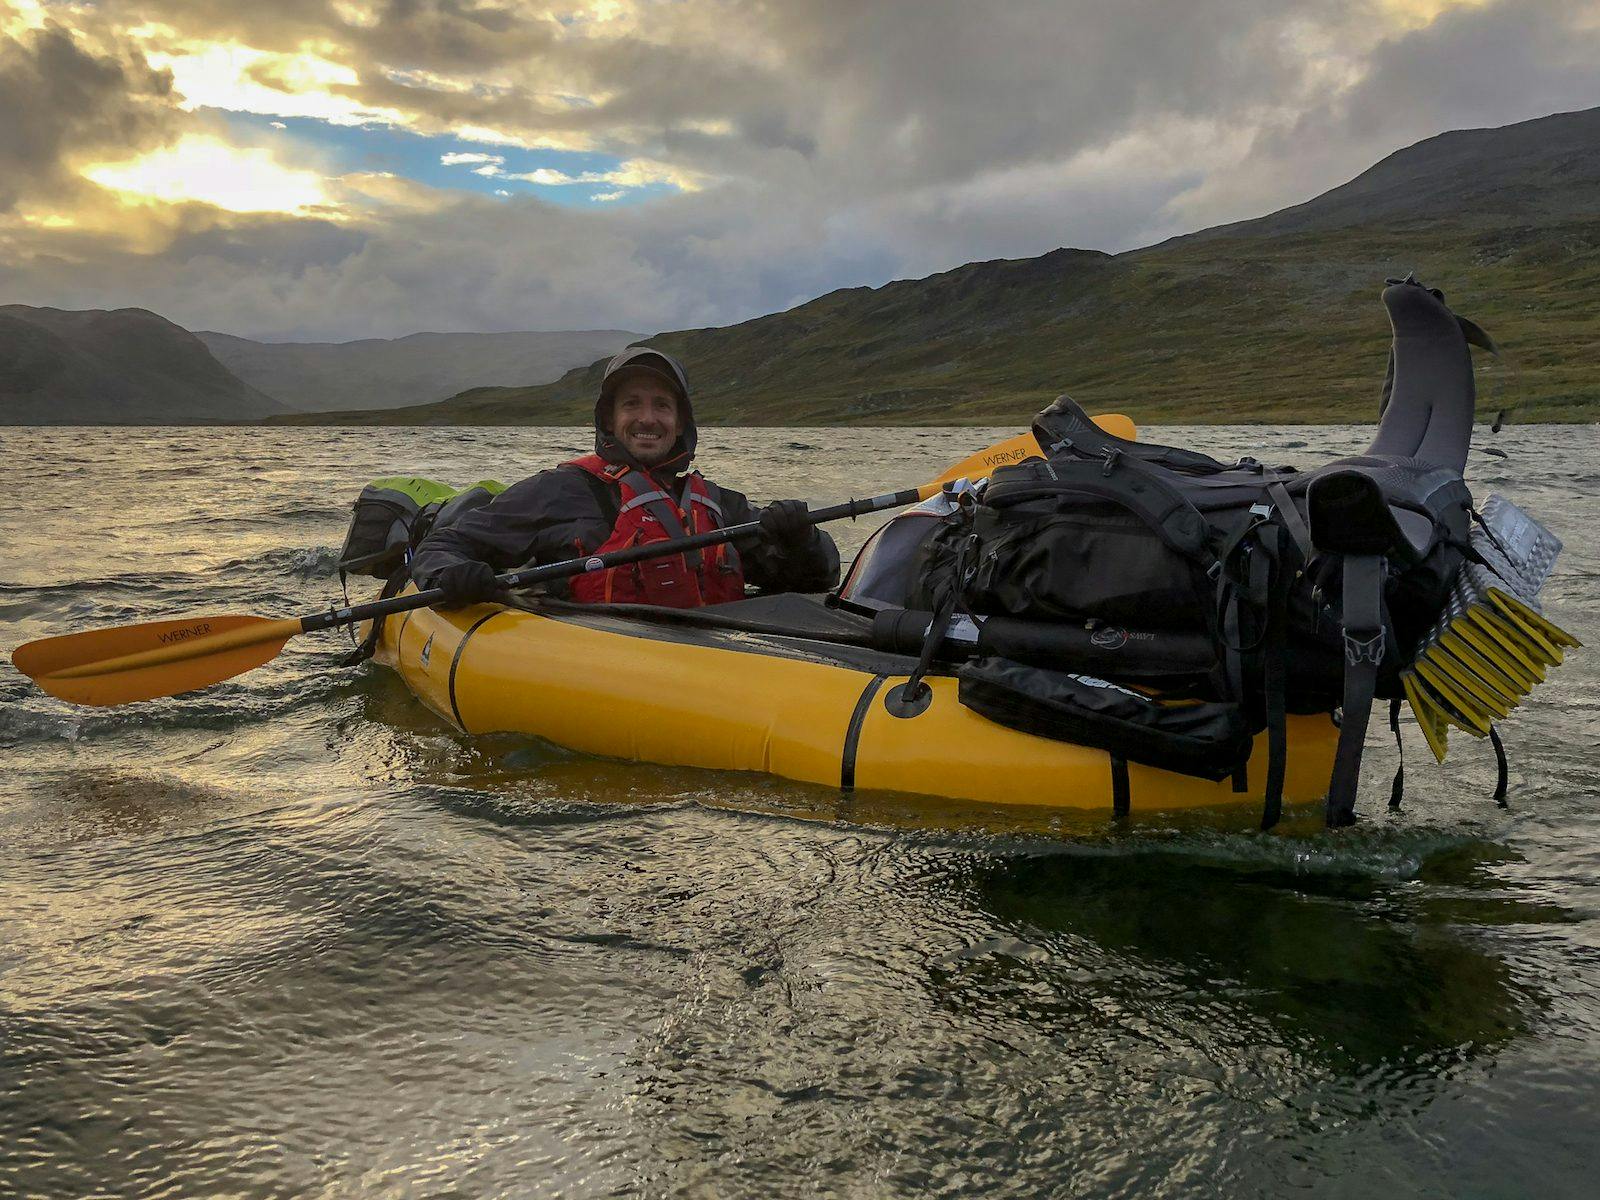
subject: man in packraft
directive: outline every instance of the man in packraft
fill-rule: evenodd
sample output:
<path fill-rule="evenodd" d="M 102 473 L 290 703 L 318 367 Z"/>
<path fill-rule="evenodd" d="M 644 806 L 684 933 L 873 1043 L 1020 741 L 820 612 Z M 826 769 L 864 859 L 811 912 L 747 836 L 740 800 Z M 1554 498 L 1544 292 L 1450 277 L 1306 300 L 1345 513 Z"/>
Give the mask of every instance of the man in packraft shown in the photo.
<path fill-rule="evenodd" d="M 571 600 L 598 603 L 640 603 L 685 608 L 741 599 L 747 583 L 766 591 L 824 591 L 838 582 L 839 556 L 831 537 L 808 522 L 805 501 L 780 500 L 755 513 L 745 495 L 715 485 L 690 467 L 698 438 L 686 377 L 678 362 L 663 352 L 641 346 L 627 349 L 607 364 L 595 410 L 595 452 L 533 475 L 424 539 L 412 560 L 411 575 L 420 587 L 442 589 L 446 607 L 491 599 L 496 574 L 524 566 L 600 554 L 760 519 L 761 538 L 650 559 L 575 577 L 569 583 Z"/>

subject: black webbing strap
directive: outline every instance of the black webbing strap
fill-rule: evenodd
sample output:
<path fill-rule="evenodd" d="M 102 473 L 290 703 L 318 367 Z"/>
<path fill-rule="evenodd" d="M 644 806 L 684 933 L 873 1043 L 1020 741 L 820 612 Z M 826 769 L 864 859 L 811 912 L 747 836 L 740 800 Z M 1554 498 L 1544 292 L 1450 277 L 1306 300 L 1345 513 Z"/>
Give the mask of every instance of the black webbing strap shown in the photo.
<path fill-rule="evenodd" d="M 937 605 L 925 635 L 917 663 L 900 692 L 906 702 L 915 701 L 921 693 L 922 682 L 947 634 L 966 580 L 968 556 L 976 541 L 975 535 L 967 535 L 955 555 L 947 592 Z"/>
<path fill-rule="evenodd" d="M 1389 712 L 1389 724 L 1395 738 L 1397 748 L 1398 764 L 1392 784 L 1388 807 L 1391 812 L 1400 812 L 1404 791 L 1404 750 L 1400 727 L 1401 700 L 1397 698 L 1390 701 Z"/>
<path fill-rule="evenodd" d="M 1327 800 L 1327 824 L 1332 828 L 1353 824 L 1363 748 L 1376 689 L 1378 669 L 1384 654 L 1384 633 L 1381 610 L 1384 558 L 1376 555 L 1346 555 L 1343 562 L 1344 684 L 1341 726 Z"/>
<path fill-rule="evenodd" d="M 1494 797 L 1497 807 L 1508 808 L 1507 798 L 1509 778 L 1508 763 L 1504 745 L 1495 725 L 1491 724 L 1489 730 L 1489 737 L 1497 758 L 1497 785 Z"/>
<path fill-rule="evenodd" d="M 1284 553 L 1282 530 L 1277 524 L 1262 527 L 1258 552 L 1272 573 L 1269 586 L 1263 654 L 1264 698 L 1269 751 L 1261 829 L 1273 828 L 1280 820 L 1287 761 L 1287 644 L 1288 598 L 1293 576 L 1290 562 Z"/>
<path fill-rule="evenodd" d="M 350 599 L 348 591 L 348 583 L 347 564 L 340 562 L 338 569 L 338 576 L 345 607 L 350 607 Z M 362 648 L 357 638 L 354 625 L 346 625 L 345 629 L 352 647 L 352 655 L 358 654 Z M 363 659 L 356 657 L 349 657 L 345 660 L 341 660 L 340 665 L 354 665 Z M 362 657 L 369 657 L 370 653 Z"/>
<path fill-rule="evenodd" d="M 367 636 L 339 661 L 341 667 L 355 667 L 373 656 L 382 634 L 386 617 L 381 615 L 372 620 Z M 410 578 L 409 563 L 403 563 L 385 582 L 378 599 L 386 599 L 398 594 Z"/>
<path fill-rule="evenodd" d="M 1267 487 L 1268 494 L 1283 525 L 1289 532 L 1299 550 L 1303 562 L 1310 562 L 1316 553 L 1307 522 L 1296 507 L 1292 498 L 1282 483 L 1272 482 Z"/>
<path fill-rule="evenodd" d="M 1247 513 L 1237 528 L 1224 540 L 1213 565 L 1215 587 L 1211 620 L 1214 625 L 1214 635 L 1220 647 L 1219 659 L 1228 697 L 1241 704 L 1247 695 L 1245 654 L 1260 648 L 1262 632 L 1254 618 L 1259 613 L 1264 619 L 1268 577 L 1260 572 L 1264 565 L 1259 558 L 1247 554 L 1242 578 L 1235 565 L 1235 557 L 1256 529 L 1266 518 L 1259 509 Z M 1240 586 L 1253 590 L 1254 609 L 1239 602 Z"/>
<path fill-rule="evenodd" d="M 1244 606 L 1238 603 L 1235 587 L 1232 581 L 1225 576 L 1218 582 L 1214 603 L 1220 653 L 1219 658 L 1226 696 L 1237 703 L 1244 703 L 1245 693 L 1243 648 L 1247 634 Z"/>
<path fill-rule="evenodd" d="M 1492 337 L 1476 323 L 1457 314 L 1453 314 L 1467 342 L 1486 350 L 1497 357 L 1501 356 L 1501 349 Z"/>
<path fill-rule="evenodd" d="M 1127 759 L 1119 755 L 1110 754 L 1110 761 L 1112 788 L 1113 815 L 1119 819 L 1128 817 L 1131 805 L 1131 791 Z"/>

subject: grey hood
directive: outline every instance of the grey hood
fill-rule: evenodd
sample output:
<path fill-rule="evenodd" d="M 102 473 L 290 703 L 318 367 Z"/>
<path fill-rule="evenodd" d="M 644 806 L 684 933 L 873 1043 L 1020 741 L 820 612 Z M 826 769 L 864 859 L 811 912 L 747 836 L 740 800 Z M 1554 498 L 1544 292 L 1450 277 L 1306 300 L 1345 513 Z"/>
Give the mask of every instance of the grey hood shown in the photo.
<path fill-rule="evenodd" d="M 670 458 L 650 469 L 657 472 L 680 473 L 687 469 L 694 456 L 697 443 L 697 430 L 686 376 L 681 365 L 671 356 L 647 346 L 634 346 L 624 350 L 609 362 L 604 373 L 594 412 L 595 452 L 607 462 L 620 463 L 643 470 L 643 466 L 634 460 L 604 427 L 603 418 L 608 415 L 616 381 L 626 369 L 643 368 L 659 376 L 678 393 L 682 427 Z"/>

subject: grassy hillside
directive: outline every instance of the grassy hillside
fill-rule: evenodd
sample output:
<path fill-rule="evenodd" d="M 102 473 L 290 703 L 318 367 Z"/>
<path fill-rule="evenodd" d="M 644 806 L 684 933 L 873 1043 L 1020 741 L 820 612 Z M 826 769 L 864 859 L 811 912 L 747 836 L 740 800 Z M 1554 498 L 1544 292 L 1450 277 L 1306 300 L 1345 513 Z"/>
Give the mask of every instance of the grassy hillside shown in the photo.
<path fill-rule="evenodd" d="M 648 339 L 686 362 L 702 421 L 744 424 L 1008 424 L 1022 420 L 1064 390 L 1094 411 L 1114 409 L 1151 422 L 1320 422 L 1374 419 L 1388 341 L 1388 325 L 1378 299 L 1385 277 L 1414 272 L 1495 336 L 1508 353 L 1503 364 L 1480 358 L 1480 411 L 1510 407 L 1521 421 L 1593 421 L 1600 411 L 1600 109 L 1491 130 L 1450 133 L 1399 152 L 1342 187 L 1294 209 L 1119 255 L 1064 249 L 1033 259 L 972 264 L 921 280 L 835 292 L 791 310 L 726 328 L 677 331 Z M 587 421 L 602 362 L 538 387 L 476 389 L 435 404 L 379 413 L 320 413 L 317 423 L 549 424 Z"/>

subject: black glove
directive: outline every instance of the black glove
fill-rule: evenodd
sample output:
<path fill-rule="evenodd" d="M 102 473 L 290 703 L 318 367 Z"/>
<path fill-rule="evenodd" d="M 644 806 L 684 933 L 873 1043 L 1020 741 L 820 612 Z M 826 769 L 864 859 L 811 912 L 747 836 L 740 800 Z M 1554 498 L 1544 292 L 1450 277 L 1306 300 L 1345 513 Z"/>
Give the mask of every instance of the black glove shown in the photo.
<path fill-rule="evenodd" d="M 770 542 L 781 545 L 796 546 L 809 540 L 813 526 L 808 519 L 808 507 L 805 501 L 794 499 L 772 502 L 760 512 L 759 523 L 762 535 Z"/>
<path fill-rule="evenodd" d="M 497 593 L 495 570 L 487 563 L 477 560 L 467 560 L 451 564 L 437 573 L 431 585 L 445 592 L 439 607 L 453 608 L 490 599 Z"/>

